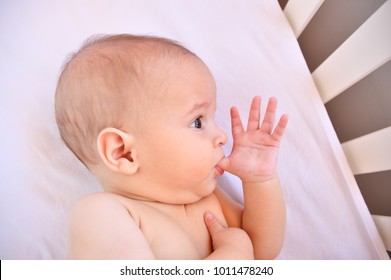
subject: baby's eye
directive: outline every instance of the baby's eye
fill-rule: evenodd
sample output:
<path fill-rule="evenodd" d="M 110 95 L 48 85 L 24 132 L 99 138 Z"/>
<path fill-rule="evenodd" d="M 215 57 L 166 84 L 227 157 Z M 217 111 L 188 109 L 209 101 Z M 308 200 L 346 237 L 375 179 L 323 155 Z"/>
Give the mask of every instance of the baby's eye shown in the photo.
<path fill-rule="evenodd" d="M 191 127 L 194 128 L 201 129 L 202 127 L 202 118 L 201 116 L 197 118 L 192 122 Z"/>

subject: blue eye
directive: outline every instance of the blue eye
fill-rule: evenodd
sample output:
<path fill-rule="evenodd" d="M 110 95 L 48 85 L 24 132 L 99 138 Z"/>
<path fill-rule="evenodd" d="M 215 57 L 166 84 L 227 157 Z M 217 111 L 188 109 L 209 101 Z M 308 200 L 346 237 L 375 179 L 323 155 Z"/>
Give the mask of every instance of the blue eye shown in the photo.
<path fill-rule="evenodd" d="M 199 129 L 203 128 L 202 127 L 202 122 L 201 117 L 199 117 L 193 121 L 191 125 L 191 127 Z"/>

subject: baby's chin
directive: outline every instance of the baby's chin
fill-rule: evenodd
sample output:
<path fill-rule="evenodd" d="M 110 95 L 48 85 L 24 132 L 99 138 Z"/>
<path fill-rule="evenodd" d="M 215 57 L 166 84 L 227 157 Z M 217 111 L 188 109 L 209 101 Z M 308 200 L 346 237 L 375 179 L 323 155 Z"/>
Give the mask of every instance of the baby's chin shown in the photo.
<path fill-rule="evenodd" d="M 196 203 L 203 199 L 212 195 L 215 190 L 217 186 L 217 181 L 216 179 L 216 183 L 210 186 L 209 186 L 200 192 L 193 192 L 181 195 L 177 195 L 174 199 L 167 201 L 164 203 L 172 204 L 176 204 L 180 205 L 185 204 L 191 204 Z"/>

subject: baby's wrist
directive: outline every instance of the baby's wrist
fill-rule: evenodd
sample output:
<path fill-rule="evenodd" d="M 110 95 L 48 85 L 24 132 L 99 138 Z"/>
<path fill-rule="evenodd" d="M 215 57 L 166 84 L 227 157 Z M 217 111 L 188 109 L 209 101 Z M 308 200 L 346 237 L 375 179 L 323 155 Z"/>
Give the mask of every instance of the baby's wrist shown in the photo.
<path fill-rule="evenodd" d="M 276 174 L 272 174 L 274 175 L 266 176 L 254 176 L 245 178 L 241 178 L 242 182 L 243 185 L 264 184 L 270 182 L 272 182 L 278 179 L 278 175 Z"/>

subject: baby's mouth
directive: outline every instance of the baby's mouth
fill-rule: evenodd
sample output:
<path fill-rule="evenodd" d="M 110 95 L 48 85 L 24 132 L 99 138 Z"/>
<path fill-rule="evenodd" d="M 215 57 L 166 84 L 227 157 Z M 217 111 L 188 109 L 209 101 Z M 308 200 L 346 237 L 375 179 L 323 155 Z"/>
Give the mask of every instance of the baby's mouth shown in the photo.
<path fill-rule="evenodd" d="M 224 171 L 222 168 L 217 165 L 216 164 L 215 169 L 218 176 L 219 176 L 223 175 Z"/>
<path fill-rule="evenodd" d="M 217 176 L 219 176 L 223 175 L 224 171 L 224 169 L 219 166 L 222 159 L 223 161 L 224 157 L 222 157 L 219 162 L 218 161 L 215 167 L 215 171 L 216 169 Z"/>

